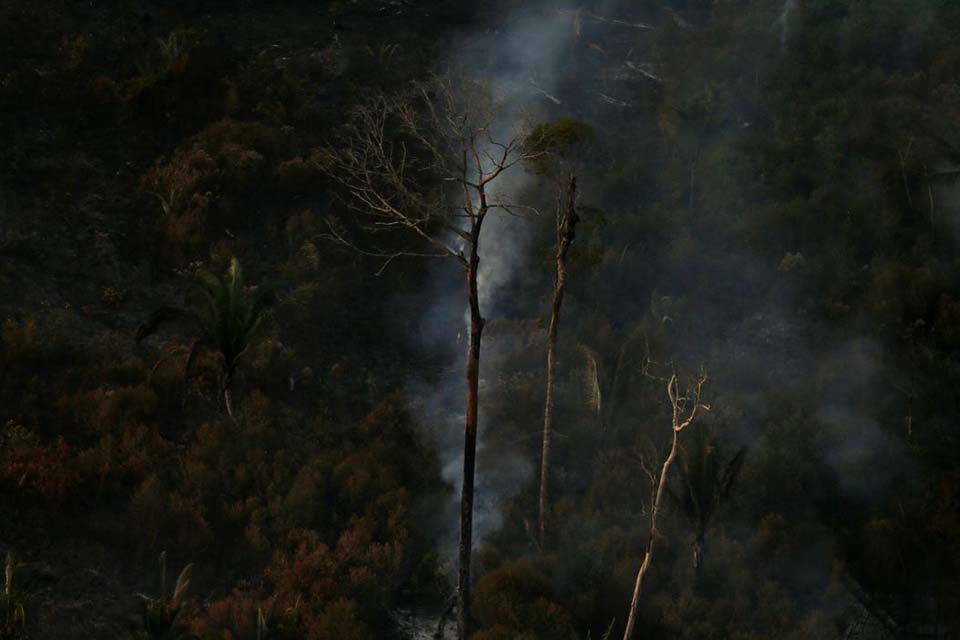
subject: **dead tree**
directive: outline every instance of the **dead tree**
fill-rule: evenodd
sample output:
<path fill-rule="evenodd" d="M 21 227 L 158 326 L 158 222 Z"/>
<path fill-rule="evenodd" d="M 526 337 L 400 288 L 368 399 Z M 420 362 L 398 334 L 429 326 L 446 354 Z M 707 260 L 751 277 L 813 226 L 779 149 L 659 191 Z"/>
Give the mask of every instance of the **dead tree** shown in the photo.
<path fill-rule="evenodd" d="M 593 127 L 584 121 L 571 118 L 563 118 L 535 127 L 524 145 L 533 158 L 527 165 L 536 173 L 556 178 L 556 199 L 554 272 L 554 287 L 546 349 L 546 383 L 543 422 L 538 511 L 538 543 L 541 550 L 545 549 L 546 522 L 549 505 L 548 496 L 554 396 L 555 357 L 560 316 L 567 279 L 567 258 L 579 219 L 576 206 L 577 194 L 577 157 L 593 136 Z"/>
<path fill-rule="evenodd" d="M 551 315 L 547 338 L 546 385 L 543 425 L 539 495 L 539 544 L 541 549 L 545 549 L 546 523 L 548 505 L 549 463 L 551 450 L 554 392 L 555 354 L 561 307 L 565 291 L 567 272 L 567 255 L 575 236 L 575 228 L 579 220 L 576 210 L 576 176 L 571 174 L 566 185 L 566 204 L 561 204 L 558 191 L 557 239 L 555 259 L 555 277 Z"/>
<path fill-rule="evenodd" d="M 666 380 L 667 394 L 671 405 L 672 437 L 670 450 L 662 465 L 658 477 L 651 472 L 651 503 L 649 513 L 649 525 L 646 548 L 636 579 L 624 634 L 624 640 L 631 640 L 636 620 L 636 614 L 643 580 L 652 560 L 657 529 L 657 518 L 661 505 L 671 465 L 677 457 L 680 433 L 694 422 L 700 411 L 708 411 L 710 407 L 701 402 L 702 389 L 707 380 L 706 374 L 701 373 L 688 396 L 682 394 L 678 375 L 674 373 Z"/>
<path fill-rule="evenodd" d="M 457 627 L 460 638 L 467 638 L 470 631 L 471 552 L 479 393 L 479 369 L 484 322 L 479 299 L 480 238 L 485 219 L 496 210 L 517 215 L 526 209 L 499 197 L 493 188 L 497 180 L 518 163 L 531 159 L 518 135 L 498 140 L 498 113 L 489 91 L 483 84 L 464 78 L 443 77 L 417 84 L 399 96 L 376 96 L 356 109 L 350 123 L 343 128 L 336 142 L 319 153 L 318 162 L 348 194 L 347 204 L 361 216 L 361 229 L 375 235 L 386 231 L 403 230 L 419 242 L 421 248 L 394 250 L 355 243 L 340 225 L 330 227 L 333 239 L 366 255 L 384 258 L 381 270 L 394 259 L 403 256 L 450 258 L 464 270 L 469 318 L 469 340 L 466 362 L 466 402 L 460 523 Z"/>

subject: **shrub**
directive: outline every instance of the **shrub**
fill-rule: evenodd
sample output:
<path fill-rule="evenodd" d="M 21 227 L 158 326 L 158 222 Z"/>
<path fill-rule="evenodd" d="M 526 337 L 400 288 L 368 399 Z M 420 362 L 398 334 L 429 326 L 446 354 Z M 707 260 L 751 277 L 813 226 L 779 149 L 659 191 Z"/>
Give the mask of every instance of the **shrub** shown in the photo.
<path fill-rule="evenodd" d="M 39 497 L 49 505 L 55 507 L 62 505 L 68 496 L 77 489 L 77 475 L 72 464 L 71 449 L 61 437 L 55 444 L 29 444 L 14 447 L 9 450 L 0 450 L 0 483 L 20 493 L 24 493 Z"/>
<path fill-rule="evenodd" d="M 478 581 L 471 610 L 485 631 L 480 637 L 490 640 L 503 637 L 526 637 L 547 640 L 570 640 L 576 637 L 571 618 L 562 606 L 555 601 L 556 596 L 550 579 L 531 561 L 522 560 L 490 571 Z"/>

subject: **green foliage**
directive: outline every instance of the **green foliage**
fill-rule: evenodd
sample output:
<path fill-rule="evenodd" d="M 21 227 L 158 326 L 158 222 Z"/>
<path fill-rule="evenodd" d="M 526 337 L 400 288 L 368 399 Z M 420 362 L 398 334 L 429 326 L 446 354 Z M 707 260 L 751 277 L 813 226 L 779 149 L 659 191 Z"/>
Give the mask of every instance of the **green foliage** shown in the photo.
<path fill-rule="evenodd" d="M 550 171 L 552 166 L 558 162 L 570 162 L 577 153 L 583 153 L 584 149 L 595 137 L 594 128 L 590 123 L 569 117 L 564 117 L 551 122 L 536 125 L 524 140 L 525 152 L 534 156 L 527 164 L 538 174 L 544 174 Z"/>
<path fill-rule="evenodd" d="M 228 378 L 232 376 L 238 361 L 250 346 L 255 335 L 270 315 L 274 297 L 273 291 L 266 287 L 260 287 L 252 297 L 246 290 L 239 260 L 232 258 L 225 278 L 201 271 L 198 275 L 199 294 L 194 300 L 192 307 L 204 342 L 217 350 L 223 357 Z M 143 335 L 138 331 L 138 337 L 142 339 Z"/>
<path fill-rule="evenodd" d="M 218 276 L 206 271 L 197 272 L 195 289 L 188 297 L 187 308 L 165 307 L 157 310 L 137 329 L 136 338 L 138 342 L 151 335 L 164 324 L 173 321 L 184 320 L 191 325 L 197 336 L 188 353 L 185 368 L 187 374 L 200 349 L 210 349 L 219 356 L 223 375 L 222 388 L 225 394 L 230 392 L 239 361 L 249 349 L 256 335 L 271 314 L 275 296 L 271 288 L 262 286 L 251 295 L 246 288 L 240 263 L 236 258 L 232 258 L 225 276 Z M 232 413 L 229 395 L 226 395 L 227 411 Z"/>
<path fill-rule="evenodd" d="M 570 153 L 579 145 L 591 140 L 594 136 L 594 126 L 584 121 L 567 117 L 563 117 L 552 122 L 536 125 L 528 135 L 525 142 L 526 148 L 532 153 L 552 153 L 560 155 L 565 155 Z"/>

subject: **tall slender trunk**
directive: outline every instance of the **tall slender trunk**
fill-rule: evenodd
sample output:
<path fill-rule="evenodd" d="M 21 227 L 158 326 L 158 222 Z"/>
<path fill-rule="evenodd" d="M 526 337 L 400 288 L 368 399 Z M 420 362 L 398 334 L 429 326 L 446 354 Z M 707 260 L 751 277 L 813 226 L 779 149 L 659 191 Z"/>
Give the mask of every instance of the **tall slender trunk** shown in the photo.
<path fill-rule="evenodd" d="M 478 415 L 479 371 L 481 344 L 484 321 L 480 311 L 478 291 L 478 278 L 479 262 L 478 247 L 480 226 L 478 222 L 472 231 L 472 240 L 469 244 L 470 254 L 467 269 L 467 278 L 470 313 L 470 332 L 466 371 L 467 386 L 462 489 L 460 521 L 458 595 L 458 611 L 457 616 L 458 638 L 466 640 L 470 633 L 470 611 L 472 530 Z"/>
<path fill-rule="evenodd" d="M 637 575 L 623 640 L 631 640 L 636 620 L 636 613 L 643 580 L 652 560 L 656 530 L 656 520 L 660 507 L 669 469 L 677 455 L 678 447 L 679 430 L 675 428 L 673 434 L 671 449 L 663 464 L 657 486 L 654 502 L 651 508 L 649 529 L 647 545 L 643 560 Z"/>
<path fill-rule="evenodd" d="M 561 215 L 557 231 L 556 271 L 552 310 L 547 339 L 546 385 L 543 424 L 539 494 L 539 545 L 541 550 L 545 549 L 546 523 L 548 504 L 549 464 L 552 440 L 552 430 L 555 354 L 560 312 L 565 291 L 566 277 L 566 257 L 575 235 L 575 227 L 579 219 L 575 210 L 576 177 L 571 175 L 566 188 L 566 206 Z"/>

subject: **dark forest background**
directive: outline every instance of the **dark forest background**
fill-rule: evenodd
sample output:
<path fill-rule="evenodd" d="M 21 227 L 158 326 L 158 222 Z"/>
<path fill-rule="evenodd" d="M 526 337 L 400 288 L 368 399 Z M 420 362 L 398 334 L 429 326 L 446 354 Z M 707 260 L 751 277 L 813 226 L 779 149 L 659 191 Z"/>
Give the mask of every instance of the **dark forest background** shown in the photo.
<path fill-rule="evenodd" d="M 526 167 L 522 197 L 547 214 L 512 220 L 483 242 L 507 273 L 488 317 L 479 474 L 484 516 L 475 569 L 476 640 L 597 638 L 621 632 L 646 538 L 650 485 L 644 468 L 662 457 L 671 422 L 663 384 L 644 374 L 648 360 L 683 371 L 707 370 L 710 412 L 685 436 L 637 626 L 643 638 L 946 638 L 960 635 L 960 73 L 960 4 L 948 0 L 693 0 L 580 3 L 249 0 L 177 2 L 32 0 L 0 3 L 0 550 L 9 557 L 0 638 L 392 638 L 434 622 L 452 594 L 449 544 L 456 531 L 451 477 L 460 425 L 444 413 L 461 402 L 460 283 L 435 262 L 401 258 L 388 265 L 328 240 L 329 223 L 351 226 L 351 214 L 316 154 L 370 95 L 399 91 L 451 63 L 483 76 L 517 64 L 469 58 L 476 40 L 493 43 L 517 24 L 549 24 L 558 42 L 549 79 L 531 78 L 527 107 L 540 122 L 576 117 L 593 131 L 577 159 L 580 226 L 570 254 L 569 290 L 560 330 L 550 544 L 539 550 L 534 534 L 545 342 L 553 275 L 553 181 Z M 184 321 L 137 342 L 137 330 L 155 309 L 182 305 L 200 269 L 223 275 L 235 257 L 243 267 L 247 296 L 273 291 L 272 313 L 252 334 L 232 380 L 233 419 L 222 400 L 223 366 L 217 349 L 189 351 L 201 333 Z M 190 586 L 174 597 L 177 575 L 191 562 Z"/>

